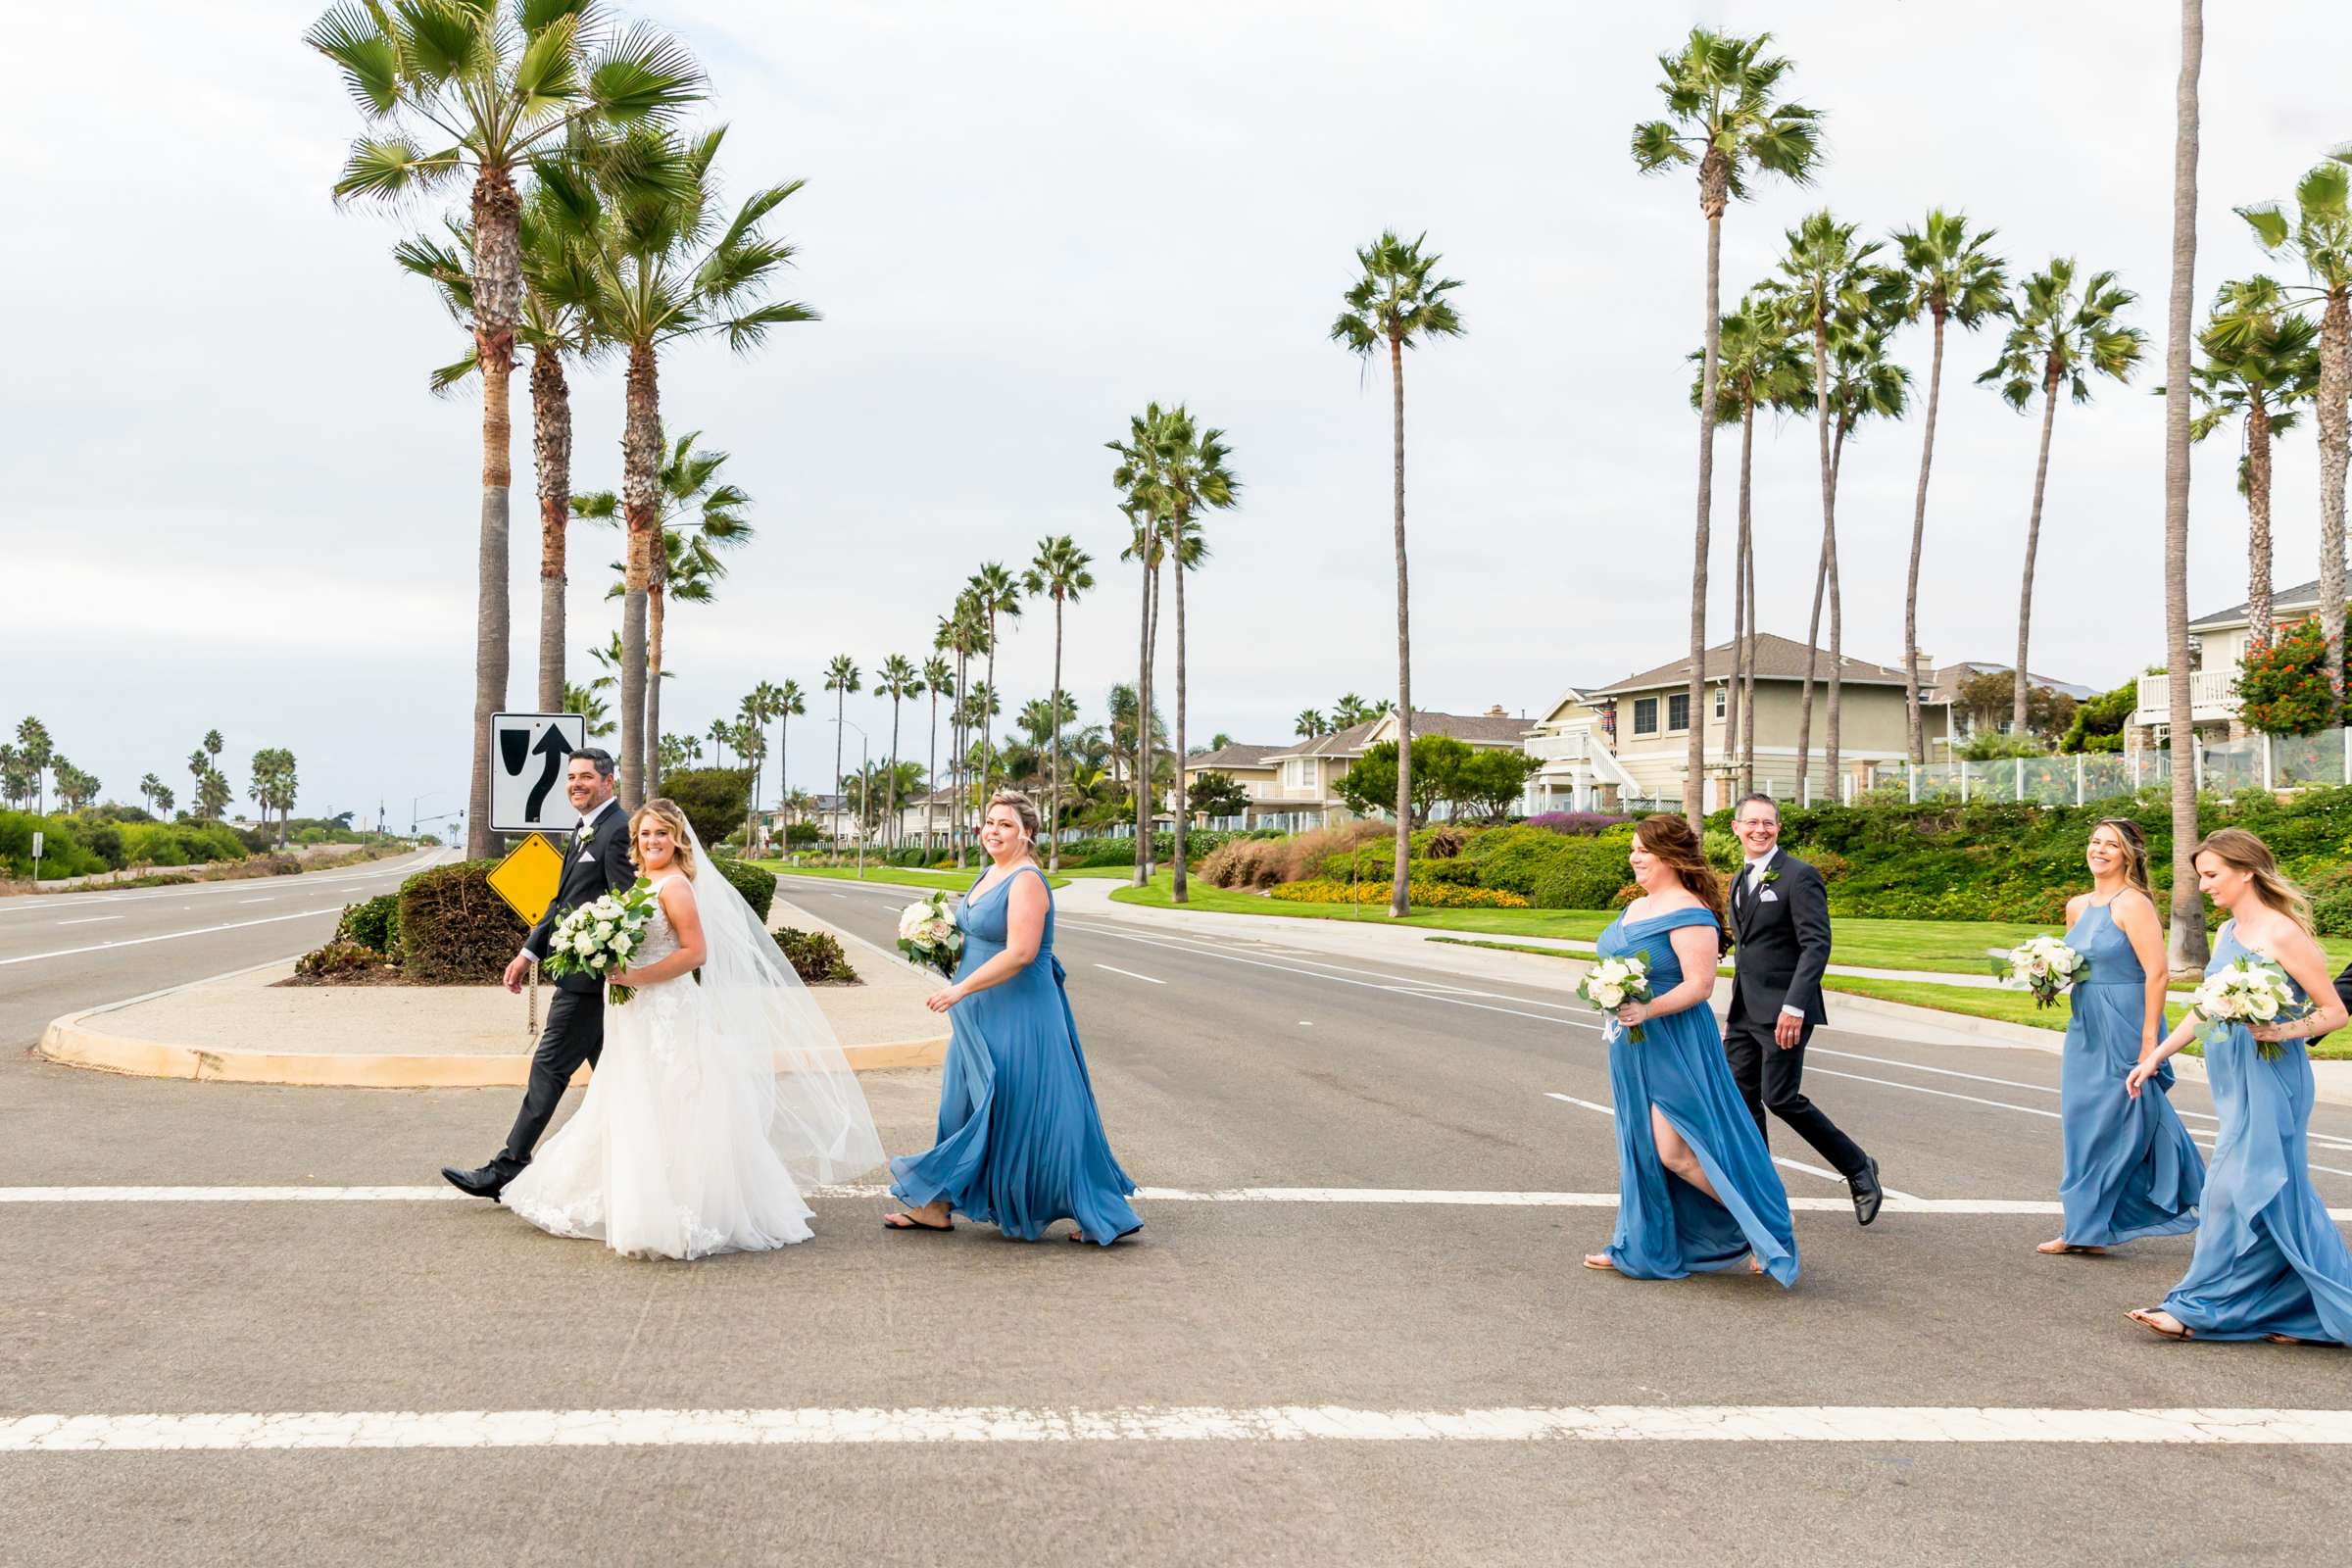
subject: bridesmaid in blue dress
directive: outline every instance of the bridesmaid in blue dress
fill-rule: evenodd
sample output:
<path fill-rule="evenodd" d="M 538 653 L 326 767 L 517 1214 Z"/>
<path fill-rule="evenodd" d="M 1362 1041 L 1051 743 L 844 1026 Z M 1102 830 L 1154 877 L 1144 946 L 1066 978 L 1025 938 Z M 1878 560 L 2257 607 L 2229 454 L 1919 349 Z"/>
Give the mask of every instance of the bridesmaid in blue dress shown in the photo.
<path fill-rule="evenodd" d="M 2205 1064 L 2221 1124 L 2203 1194 L 2202 1220 L 2188 1272 L 2157 1308 L 2132 1311 L 2129 1316 L 2165 1338 L 2352 1345 L 2352 1255 L 2309 1177 L 2306 1144 L 2315 1086 L 2305 1040 L 2343 1027 L 2347 1011 L 2332 986 L 2304 894 L 2281 875 L 2267 845 L 2245 829 L 2225 828 L 2204 841 L 2194 855 L 2201 889 L 2229 915 L 2207 968 L 2209 974 L 2244 956 L 2264 957 L 2283 970 L 2312 1010 L 2291 1021 L 2230 1028 L 2206 1051 Z M 2127 1079 L 2127 1092 L 2138 1095 L 2167 1057 L 2186 1045 L 2200 1025 L 2192 1013 Z M 2258 1048 L 2267 1043 L 2278 1051 L 2267 1058 Z"/>
<path fill-rule="evenodd" d="M 893 1194 L 908 1211 L 886 1216 L 885 1227 L 901 1234 L 950 1231 L 954 1211 L 1026 1241 L 1039 1240 L 1053 1222 L 1069 1217 L 1079 1226 L 1069 1240 L 1108 1246 L 1140 1230 L 1143 1223 L 1125 1200 L 1137 1190 L 1107 1147 L 1064 988 L 1065 972 L 1053 953 L 1054 912 L 1049 885 L 1031 853 L 1041 822 L 1035 802 L 1017 791 L 1001 791 L 990 801 L 980 837 L 992 862 L 956 911 L 966 940 L 955 983 L 928 999 L 952 1023 L 935 1147 L 919 1156 L 893 1158 Z"/>
<path fill-rule="evenodd" d="M 1653 1000 L 1620 1007 L 1608 1047 L 1620 1173 L 1620 1207 L 1609 1249 L 1583 1258 L 1586 1267 L 1646 1279 L 1675 1279 L 1747 1263 L 1787 1288 L 1796 1279 L 1798 1264 L 1788 1196 L 1731 1071 L 1710 1004 L 1724 933 L 1724 892 L 1689 824 L 1679 815 L 1655 815 L 1641 822 L 1629 862 L 1642 894 L 1599 936 L 1601 956 L 1644 956 Z"/>
<path fill-rule="evenodd" d="M 2037 1249 L 2042 1254 L 2103 1253 L 2107 1247 L 2140 1238 L 2193 1231 L 2204 1175 L 2203 1159 L 2168 1098 L 2175 1074 L 2166 1063 L 2149 1080 L 2155 1093 L 2128 1096 L 2123 1085 L 2134 1066 L 2155 1052 L 2163 1034 L 2168 969 L 2162 929 L 2147 878 L 2144 836 L 2130 818 L 2109 818 L 2093 827 L 2085 853 L 2094 888 L 2069 902 L 2066 944 L 2089 961 L 2087 977 L 2074 985 L 2061 1069 L 2064 1231 Z"/>

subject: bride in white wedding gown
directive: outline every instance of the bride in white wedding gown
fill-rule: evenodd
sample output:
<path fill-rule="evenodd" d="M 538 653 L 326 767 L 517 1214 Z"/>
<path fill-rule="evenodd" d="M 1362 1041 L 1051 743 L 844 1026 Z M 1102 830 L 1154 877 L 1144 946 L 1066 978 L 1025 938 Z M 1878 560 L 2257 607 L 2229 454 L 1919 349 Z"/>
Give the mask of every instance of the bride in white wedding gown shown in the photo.
<path fill-rule="evenodd" d="M 829 1025 L 749 904 L 708 864 L 681 809 L 658 798 L 631 820 L 632 857 L 658 892 L 659 906 L 629 970 L 610 982 L 635 989 L 626 1003 L 606 1004 L 603 1050 L 579 1108 L 501 1194 L 509 1209 L 554 1235 L 601 1240 L 622 1254 L 681 1258 L 780 1248 L 810 1237 L 807 1189 L 862 1175 L 883 1158 L 869 1110 Z"/>

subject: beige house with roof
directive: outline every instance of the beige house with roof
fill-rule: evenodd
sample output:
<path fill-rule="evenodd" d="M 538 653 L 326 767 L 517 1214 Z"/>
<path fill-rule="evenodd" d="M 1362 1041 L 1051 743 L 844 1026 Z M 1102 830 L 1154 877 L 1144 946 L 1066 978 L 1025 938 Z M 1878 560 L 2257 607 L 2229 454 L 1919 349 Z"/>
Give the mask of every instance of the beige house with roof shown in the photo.
<path fill-rule="evenodd" d="M 1348 818 L 1354 814 L 1337 793 L 1338 780 L 1373 746 L 1397 740 L 1399 728 L 1394 710 L 1379 718 L 1319 737 L 1302 739 L 1271 751 L 1261 760 L 1274 769 L 1274 788 L 1260 816 L 1264 824 L 1296 831 Z M 1474 715 L 1414 710 L 1413 730 L 1416 736 L 1443 734 L 1478 750 L 1518 750 L 1533 726 L 1528 718 L 1511 716 L 1498 706 Z"/>
<path fill-rule="evenodd" d="M 1840 672 L 1840 774 L 1833 781 L 1824 753 L 1829 654 L 1818 652 L 1807 779 L 1796 777 L 1796 755 L 1806 646 L 1770 633 L 1756 637 L 1755 718 L 1756 788 L 1783 798 L 1816 800 L 1869 785 L 1875 767 L 1901 763 L 1907 754 L 1906 681 L 1901 667 L 1845 658 Z M 1594 688 L 1571 690 L 1536 725 L 1537 739 L 1579 750 L 1591 793 L 1584 808 L 1609 808 L 1634 800 L 1670 803 L 1681 800 L 1691 723 L 1688 691 L 1688 656 Z M 1704 684 L 1698 715 L 1706 768 L 1705 807 L 1713 810 L 1729 805 L 1738 781 L 1739 753 L 1726 730 L 1734 657 L 1731 642 L 1706 650 L 1701 669 Z M 1922 692 L 1926 725 L 1932 734 L 1950 734 L 1948 697 L 1931 687 Z M 1596 760 L 1605 750 L 1613 767 Z"/>
<path fill-rule="evenodd" d="M 2240 700 L 2234 684 L 2240 662 L 2252 640 L 2251 604 L 2243 603 L 2190 620 L 2191 667 L 2189 673 L 2192 725 L 2201 737 L 2236 740 L 2247 734 L 2240 717 Z M 2161 744 L 2170 724 L 2171 671 L 2138 677 L 2135 709 L 2127 727 L 2128 750 Z M 2274 592 L 2272 620 L 2276 633 L 2317 616 L 2320 586 L 2316 580 Z"/>
<path fill-rule="evenodd" d="M 1203 774 L 1216 773 L 1232 777 L 1242 788 L 1248 802 L 1241 824 L 1255 827 L 1261 815 L 1282 809 L 1278 805 L 1280 769 L 1270 758 L 1289 749 L 1283 746 L 1243 743 L 1230 743 L 1223 747 L 1185 760 L 1184 774 L 1188 792 L 1194 788 Z"/>

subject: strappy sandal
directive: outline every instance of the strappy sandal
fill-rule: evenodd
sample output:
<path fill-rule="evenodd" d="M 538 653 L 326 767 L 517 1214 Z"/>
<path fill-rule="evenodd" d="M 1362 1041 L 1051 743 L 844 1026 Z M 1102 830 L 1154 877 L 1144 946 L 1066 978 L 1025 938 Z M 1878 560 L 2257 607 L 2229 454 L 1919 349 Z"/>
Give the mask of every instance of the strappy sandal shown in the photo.
<path fill-rule="evenodd" d="M 2278 1333 L 2273 1333 L 2262 1336 L 2266 1343 L 2284 1346 L 2307 1346 L 2323 1344 L 2327 1342 L 2305 1339 Z"/>
<path fill-rule="evenodd" d="M 1106 1246 L 1114 1246 L 1138 1233 L 1143 1228 L 1140 1224 L 1114 1236 Z M 1067 1240 L 1073 1244 L 1093 1245 L 1092 1240 L 1080 1229 L 1069 1234 Z"/>
<path fill-rule="evenodd" d="M 1605 1252 L 1585 1255 L 1582 1259 L 1583 1267 L 1596 1271 L 1616 1273 L 1621 1272 Z"/>
<path fill-rule="evenodd" d="M 952 1219 L 947 1223 L 935 1225 L 913 1218 L 911 1211 L 895 1211 L 883 1217 L 881 1224 L 886 1231 L 896 1234 L 914 1232 L 942 1234 L 952 1232 L 956 1229 Z"/>
<path fill-rule="evenodd" d="M 2135 1309 L 2127 1314 L 2129 1319 L 2140 1325 L 2159 1337 L 2168 1340 L 2186 1341 L 2195 1339 L 2194 1331 L 2183 1323 L 2177 1329 L 2169 1330 L 2156 1323 L 2149 1309 Z"/>
<path fill-rule="evenodd" d="M 2072 1244 L 2067 1243 L 2061 1238 L 2037 1246 L 2034 1250 L 2041 1255 L 2067 1255 L 2074 1254 L 2093 1256 L 2107 1256 L 2106 1247 Z"/>

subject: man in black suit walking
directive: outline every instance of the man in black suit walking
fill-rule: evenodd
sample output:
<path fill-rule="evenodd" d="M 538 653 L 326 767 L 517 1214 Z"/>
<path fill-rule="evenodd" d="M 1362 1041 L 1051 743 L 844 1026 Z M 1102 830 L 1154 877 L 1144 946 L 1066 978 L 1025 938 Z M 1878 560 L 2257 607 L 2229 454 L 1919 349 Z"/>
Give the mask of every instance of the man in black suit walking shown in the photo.
<path fill-rule="evenodd" d="M 469 1170 L 452 1166 L 441 1169 L 445 1179 L 466 1193 L 495 1200 L 525 1165 L 580 1063 L 595 1064 L 600 1056 L 604 1028 L 605 983 L 591 975 L 569 975 L 556 981 L 543 1033 L 535 1051 L 522 1106 L 504 1149 L 484 1166 Z M 565 862 L 557 896 L 504 972 L 503 982 L 511 992 L 518 992 L 531 964 L 544 958 L 556 925 L 572 908 L 634 884 L 637 873 L 630 857 L 628 814 L 614 799 L 614 759 L 600 749 L 573 752 L 566 762 L 566 794 L 580 816 L 565 851 Z"/>
<path fill-rule="evenodd" d="M 1781 824 L 1777 803 L 1767 795 L 1749 795 L 1736 808 L 1734 825 L 1746 858 L 1734 882 L 1729 903 L 1736 949 L 1736 980 L 1724 1038 L 1735 1078 L 1761 1132 L 1769 1109 L 1800 1135 L 1849 1183 L 1858 1222 L 1868 1226 L 1878 1214 L 1883 1199 L 1877 1163 L 1808 1100 L 1801 1088 L 1804 1047 L 1814 1026 L 1826 1022 L 1820 985 L 1831 954 L 1832 932 L 1824 884 L 1815 868 L 1777 848 Z"/>

